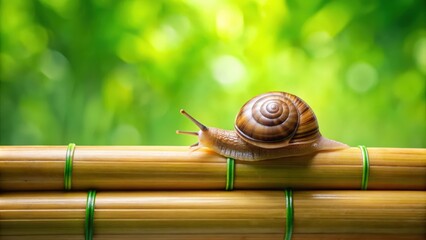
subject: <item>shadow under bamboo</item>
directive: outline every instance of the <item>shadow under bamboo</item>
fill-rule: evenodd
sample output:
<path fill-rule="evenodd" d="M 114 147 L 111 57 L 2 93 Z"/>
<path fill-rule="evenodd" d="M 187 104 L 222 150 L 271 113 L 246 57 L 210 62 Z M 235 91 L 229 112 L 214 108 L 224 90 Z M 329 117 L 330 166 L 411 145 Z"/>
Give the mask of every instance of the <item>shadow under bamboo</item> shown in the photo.
<path fill-rule="evenodd" d="M 166 146 L 76 146 L 73 161 L 72 190 L 100 189 L 104 190 L 224 190 L 226 182 L 226 158 L 205 149 L 191 152 L 188 147 Z M 235 161 L 235 189 L 282 189 L 288 187 L 296 189 L 360 189 L 362 174 L 362 156 L 359 148 L 349 148 L 338 151 L 323 152 L 313 155 L 255 162 Z M 66 146 L 0 146 L 0 190 L 8 191 L 35 190 L 64 190 L 64 172 Z M 426 149 L 380 148 L 368 148 L 370 167 L 368 189 L 401 190 L 426 190 Z"/>
<path fill-rule="evenodd" d="M 100 192 L 96 195 L 94 222 L 94 239 L 184 239 L 283 239 L 286 225 L 286 212 L 285 195 L 283 191 L 234 191 L 230 192 L 202 191 L 197 192 L 175 191 L 173 192 Z M 422 191 L 295 191 L 293 195 L 294 219 L 293 239 L 356 239 L 361 237 L 365 239 L 422 239 L 426 233 L 426 192 Z M 27 192 L 23 193 L 0 193 L 0 239 L 12 239 L 30 237 L 34 240 L 43 236 L 71 236 L 70 238 L 80 239 L 84 234 L 85 204 L 87 193 L 81 192 L 64 193 L 54 192 Z"/>

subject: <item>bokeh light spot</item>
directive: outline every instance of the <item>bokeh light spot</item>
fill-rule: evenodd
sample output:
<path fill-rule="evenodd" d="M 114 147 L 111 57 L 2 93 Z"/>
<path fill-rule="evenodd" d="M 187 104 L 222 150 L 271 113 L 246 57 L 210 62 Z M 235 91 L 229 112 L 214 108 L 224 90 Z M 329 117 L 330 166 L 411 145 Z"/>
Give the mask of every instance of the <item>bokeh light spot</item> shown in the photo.
<path fill-rule="evenodd" d="M 377 84 L 378 78 L 378 74 L 375 68 L 369 64 L 364 62 L 359 62 L 361 63 L 356 63 L 351 66 L 347 72 L 346 77 L 347 84 L 348 84 L 351 89 L 359 93 L 364 93 L 368 91 Z"/>
<path fill-rule="evenodd" d="M 171 26 L 167 24 L 164 24 L 159 28 L 152 32 L 151 36 L 150 34 L 149 40 L 151 44 L 157 51 L 161 52 L 170 50 L 177 47 L 180 43 L 181 39 L 177 31 Z"/>
<path fill-rule="evenodd" d="M 157 18 L 158 13 L 161 8 L 161 1 L 151 1 L 129 0 L 124 1 L 116 1 L 121 3 L 117 12 L 117 18 L 128 26 L 137 29 L 143 30 L 146 25 L 152 20 Z"/>
<path fill-rule="evenodd" d="M 110 141 L 112 145 L 140 145 L 141 143 L 141 136 L 139 132 L 134 126 L 125 124 L 120 124 L 122 125 L 117 126 L 112 132 L 110 136 Z"/>
<path fill-rule="evenodd" d="M 328 33 L 328 32 L 321 31 L 319 32 L 315 32 L 309 35 L 306 41 L 305 45 L 306 47 L 313 56 L 317 58 L 323 58 L 328 56 L 333 53 L 334 49 L 333 39 L 331 37 Z"/>
<path fill-rule="evenodd" d="M 126 110 L 133 100 L 133 89 L 134 87 L 132 81 L 135 76 L 132 72 L 128 67 L 122 67 L 117 69 L 116 69 L 109 74 L 105 80 L 103 92 L 104 102 L 107 108 L 112 111 L 122 110 Z"/>
<path fill-rule="evenodd" d="M 19 38 L 21 42 L 24 46 L 28 55 L 34 54 L 43 51 L 46 47 L 48 38 L 45 29 L 37 25 L 30 25 L 30 26 L 24 29 L 19 32 Z"/>
<path fill-rule="evenodd" d="M 417 40 L 414 46 L 414 50 L 413 52 L 414 58 L 418 67 L 422 72 L 426 74 L 426 37 L 422 37 Z"/>
<path fill-rule="evenodd" d="M 243 31 L 244 27 L 244 20 L 241 12 L 239 8 L 232 6 L 228 5 L 219 9 L 216 16 L 216 29 L 217 33 L 220 38 L 229 39 L 240 37 Z"/>
<path fill-rule="evenodd" d="M 306 36 L 313 32 L 323 31 L 327 32 L 333 37 L 337 35 L 347 24 L 351 18 L 350 12 L 347 8 L 347 5 L 342 2 L 338 1 L 332 1 L 324 6 L 324 7 L 309 19 L 303 27 L 303 32 Z"/>
<path fill-rule="evenodd" d="M 121 39 L 118 45 L 117 50 L 117 55 L 124 61 L 129 63 L 133 63 L 138 61 L 140 57 L 140 55 L 138 51 L 137 50 L 138 42 L 140 41 L 137 36 L 136 36 L 132 34 L 125 34 Z"/>
<path fill-rule="evenodd" d="M 190 21 L 187 17 L 183 15 L 176 14 L 171 16 L 166 19 L 166 23 L 174 28 L 181 38 L 185 38 L 186 37 L 190 34 L 193 29 L 192 27 L 192 23 Z"/>
<path fill-rule="evenodd" d="M 43 133 L 41 129 L 35 124 L 30 122 L 30 123 L 19 125 L 19 126 L 16 130 L 16 131 L 11 140 L 12 144 L 16 144 L 20 145 L 25 144 L 32 144 L 36 145 L 43 141 Z"/>
<path fill-rule="evenodd" d="M 242 81 L 246 74 L 246 68 L 240 60 L 233 56 L 229 55 L 225 55 L 218 58 L 213 61 L 212 66 L 212 72 L 215 80 L 216 80 L 221 84 L 227 86 L 236 84 Z"/>
<path fill-rule="evenodd" d="M 26 13 L 28 13 L 31 8 L 27 3 L 27 1 L 0 1 L 1 6 L 0 9 L 1 25 L 0 32 L 14 32 L 24 26 L 31 22 L 30 15 Z"/>
<path fill-rule="evenodd" d="M 69 63 L 65 56 L 59 52 L 58 51 L 54 51 L 48 50 L 43 55 L 41 59 L 40 66 L 40 71 L 47 77 L 52 80 L 60 80 L 64 78 L 67 74 L 69 69 Z"/>

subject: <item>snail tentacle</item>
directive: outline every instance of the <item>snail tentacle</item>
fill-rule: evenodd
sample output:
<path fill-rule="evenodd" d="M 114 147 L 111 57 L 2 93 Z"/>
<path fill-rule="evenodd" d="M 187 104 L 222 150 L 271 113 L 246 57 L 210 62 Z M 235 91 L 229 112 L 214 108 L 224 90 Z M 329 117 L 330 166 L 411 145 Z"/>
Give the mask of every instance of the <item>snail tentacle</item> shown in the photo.
<path fill-rule="evenodd" d="M 207 127 L 194 118 L 190 115 L 183 109 L 181 109 L 180 112 L 182 114 L 188 118 L 193 122 L 199 127 L 201 131 L 206 131 L 207 129 Z"/>

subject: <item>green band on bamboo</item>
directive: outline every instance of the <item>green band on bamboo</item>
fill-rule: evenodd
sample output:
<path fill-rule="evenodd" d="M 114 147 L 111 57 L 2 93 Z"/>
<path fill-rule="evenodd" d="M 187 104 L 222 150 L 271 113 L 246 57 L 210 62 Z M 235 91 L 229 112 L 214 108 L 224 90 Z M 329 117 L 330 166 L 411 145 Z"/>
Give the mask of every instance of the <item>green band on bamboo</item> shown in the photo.
<path fill-rule="evenodd" d="M 68 146 L 66 153 L 65 165 L 64 172 L 64 189 L 66 190 L 70 190 L 72 185 L 72 174 L 73 162 L 73 158 L 75 150 L 75 146 L 77 146 L 73 143 L 70 143 Z"/>
<path fill-rule="evenodd" d="M 86 202 L 86 206 L 85 225 L 85 240 L 92 240 L 93 238 L 94 218 L 95 202 L 96 194 L 96 190 L 90 190 L 88 193 Z"/>
<path fill-rule="evenodd" d="M 231 158 L 227 158 L 227 164 L 226 181 L 226 186 L 225 190 L 230 191 L 231 189 L 232 191 L 234 187 L 235 169 L 235 160 Z"/>
<path fill-rule="evenodd" d="M 369 168 L 370 168 L 368 152 L 366 147 L 362 145 L 358 146 L 361 150 L 363 161 L 363 168 L 362 175 L 361 188 L 362 190 L 366 190 L 368 186 L 369 174 Z"/>
<path fill-rule="evenodd" d="M 287 189 L 285 190 L 286 206 L 286 228 L 284 238 L 284 240 L 291 240 L 293 231 L 294 210 L 293 207 L 293 193 L 291 189 Z"/>

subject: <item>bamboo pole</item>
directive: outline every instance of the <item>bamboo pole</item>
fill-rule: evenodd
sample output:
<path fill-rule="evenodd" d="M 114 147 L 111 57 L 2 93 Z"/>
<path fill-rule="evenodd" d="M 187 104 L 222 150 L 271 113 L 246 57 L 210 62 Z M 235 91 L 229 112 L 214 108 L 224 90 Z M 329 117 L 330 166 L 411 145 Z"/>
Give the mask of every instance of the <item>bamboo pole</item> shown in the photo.
<path fill-rule="evenodd" d="M 100 192 L 96 195 L 94 221 L 94 239 L 111 239 L 116 238 L 127 239 L 283 239 L 286 228 L 286 210 L 284 191 L 201 191 L 195 192 L 175 191 L 173 192 Z M 294 217 L 293 239 L 423 239 L 426 233 L 426 191 L 295 191 L 293 195 Z M 49 239 L 67 236 L 66 239 L 81 239 L 84 234 L 85 208 L 87 193 L 81 192 L 62 193 L 58 192 L 26 192 L 22 193 L 0 193 L 0 239 Z"/>
<path fill-rule="evenodd" d="M 72 190 L 86 190 L 90 189 L 109 190 L 224 190 L 226 183 L 226 159 L 205 149 L 191 152 L 188 147 L 166 146 L 77 146 L 73 157 Z M 235 161 L 235 174 L 234 189 L 282 189 L 288 187 L 296 189 L 360 189 L 363 170 L 363 159 L 359 148 L 350 148 L 339 151 L 323 152 L 314 155 L 255 162 Z M 38 190 L 64 190 L 64 169 L 67 146 L 0 146 L 0 190 L 7 191 Z M 426 190 L 426 149 L 378 148 L 368 148 L 370 167 L 368 189 L 399 190 Z"/>
<path fill-rule="evenodd" d="M 261 234 L 263 235 L 246 234 L 230 235 L 232 234 L 222 235 L 209 235 L 205 234 L 201 235 L 186 235 L 178 234 L 170 235 L 165 234 L 161 235 L 143 235 L 143 240 L 201 240 L 199 239 L 208 240 L 281 240 L 283 239 L 281 234 L 269 235 Z M 414 234 L 399 235 L 389 234 L 352 234 L 348 235 L 340 234 L 298 234 L 291 239 L 294 240 L 309 240 L 313 239 L 318 240 L 327 240 L 331 239 L 348 240 L 358 240 L 362 239 L 375 240 L 422 240 L 426 239 L 422 235 Z M 2 236 L 2 240 L 55 240 L 59 239 L 74 240 L 85 240 L 84 236 L 72 235 L 42 235 L 24 236 L 20 235 L 18 236 Z M 95 240 L 140 240 L 142 235 L 98 235 L 93 238 Z"/>

